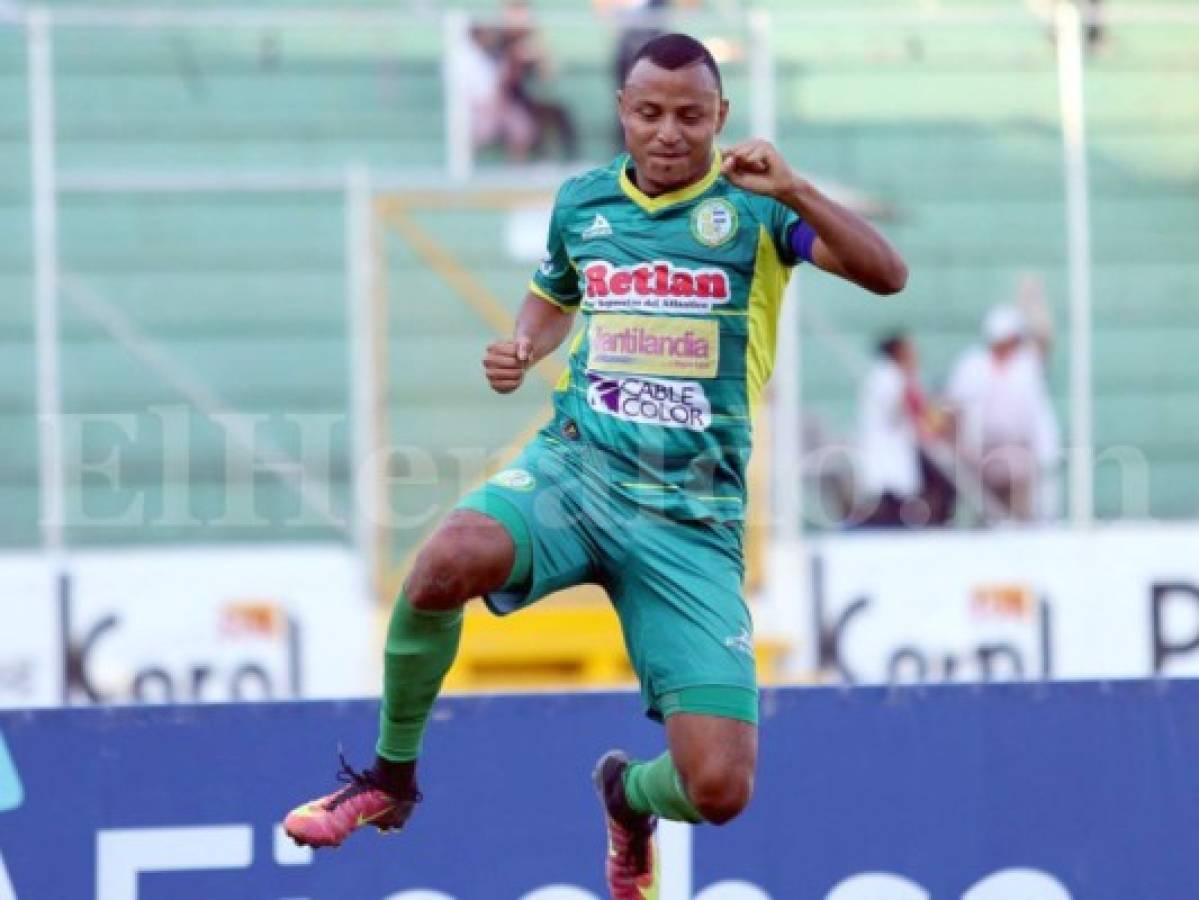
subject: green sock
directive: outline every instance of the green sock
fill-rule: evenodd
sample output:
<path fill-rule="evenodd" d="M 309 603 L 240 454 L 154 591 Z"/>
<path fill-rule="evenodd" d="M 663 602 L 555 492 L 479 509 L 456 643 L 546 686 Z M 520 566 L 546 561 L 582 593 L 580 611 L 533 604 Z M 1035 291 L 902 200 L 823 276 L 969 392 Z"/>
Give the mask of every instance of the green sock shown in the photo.
<path fill-rule="evenodd" d="M 384 685 L 380 716 L 380 732 L 376 750 L 379 757 L 396 762 L 410 762 L 419 756 L 428 716 L 445 676 L 455 659 L 462 630 L 463 611 L 459 608 L 448 612 L 414 610 L 403 590 L 394 607 L 385 644 Z"/>
<path fill-rule="evenodd" d="M 668 820 L 688 822 L 693 824 L 701 822 L 702 818 L 687 796 L 669 752 L 650 762 L 632 762 L 624 773 L 624 785 L 627 802 L 634 811 L 643 814 L 653 814 Z"/>

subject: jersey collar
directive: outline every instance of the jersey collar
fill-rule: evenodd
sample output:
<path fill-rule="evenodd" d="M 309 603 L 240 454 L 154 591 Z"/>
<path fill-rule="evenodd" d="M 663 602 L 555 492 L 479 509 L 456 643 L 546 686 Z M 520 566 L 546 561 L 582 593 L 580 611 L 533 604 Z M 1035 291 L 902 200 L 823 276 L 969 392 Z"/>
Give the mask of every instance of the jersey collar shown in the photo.
<path fill-rule="evenodd" d="M 653 197 L 648 196 L 637 187 L 629 176 L 628 167 L 631 157 L 626 156 L 622 164 L 619 181 L 622 191 L 635 203 L 646 212 L 652 214 L 668 207 L 695 199 L 710 189 L 720 175 L 721 165 L 721 155 L 718 149 L 714 149 L 712 162 L 707 173 L 698 181 L 688 186 Z"/>

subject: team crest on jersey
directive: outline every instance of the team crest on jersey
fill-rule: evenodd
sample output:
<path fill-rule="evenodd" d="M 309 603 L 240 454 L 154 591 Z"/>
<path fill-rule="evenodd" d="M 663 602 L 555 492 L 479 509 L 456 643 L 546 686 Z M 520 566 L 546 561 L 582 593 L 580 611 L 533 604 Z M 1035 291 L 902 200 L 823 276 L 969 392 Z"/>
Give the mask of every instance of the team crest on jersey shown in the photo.
<path fill-rule="evenodd" d="M 525 492 L 533 490 L 536 484 L 536 478 L 525 469 L 516 468 L 503 470 L 490 478 L 490 483 L 516 491 Z"/>
<path fill-rule="evenodd" d="M 738 225 L 738 217 L 735 207 L 725 198 L 710 198 L 697 205 L 692 212 L 690 220 L 691 232 L 697 241 L 709 247 L 718 247 L 730 240 L 736 233 Z"/>

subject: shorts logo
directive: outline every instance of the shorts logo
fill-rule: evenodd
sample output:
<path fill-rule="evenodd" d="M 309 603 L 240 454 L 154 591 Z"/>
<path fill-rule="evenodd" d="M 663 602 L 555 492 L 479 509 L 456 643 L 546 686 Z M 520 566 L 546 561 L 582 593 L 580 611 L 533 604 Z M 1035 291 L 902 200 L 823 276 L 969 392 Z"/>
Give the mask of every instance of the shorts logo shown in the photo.
<path fill-rule="evenodd" d="M 695 207 L 690 218 L 690 225 L 692 234 L 698 242 L 708 247 L 718 247 L 730 240 L 736 233 L 738 225 L 738 216 L 735 208 L 729 201 L 722 198 L 713 198 L 704 201 Z"/>
<path fill-rule="evenodd" d="M 717 305 L 728 303 L 731 298 L 730 278 L 724 270 L 712 267 L 693 270 L 677 267 L 666 261 L 657 261 L 618 268 L 605 261 L 593 261 L 584 267 L 585 292 L 583 306 L 586 311 L 662 311 L 678 313 L 708 313 Z"/>
<path fill-rule="evenodd" d="M 752 638 L 747 629 L 742 629 L 740 634 L 726 638 L 723 644 L 728 648 L 754 658 L 754 647 Z"/>
<path fill-rule="evenodd" d="M 552 278 L 557 276 L 553 263 L 552 255 L 547 251 L 544 255 L 539 266 L 539 270 L 543 276 Z"/>
<path fill-rule="evenodd" d="M 699 432 L 706 431 L 711 425 L 711 406 L 701 384 L 693 381 L 670 381 L 644 377 L 612 378 L 588 373 L 587 405 L 595 412 L 632 423 L 684 429 Z"/>
<path fill-rule="evenodd" d="M 671 317 L 611 314 L 591 317 L 589 327 L 589 348 L 588 369 L 596 371 L 698 378 L 712 378 L 717 375 L 719 350 L 719 323 L 709 320 L 680 319 Z"/>
<path fill-rule="evenodd" d="M 535 478 L 526 470 L 517 468 L 504 470 L 493 476 L 488 482 L 515 491 L 527 492 L 533 490 L 536 484 Z"/>

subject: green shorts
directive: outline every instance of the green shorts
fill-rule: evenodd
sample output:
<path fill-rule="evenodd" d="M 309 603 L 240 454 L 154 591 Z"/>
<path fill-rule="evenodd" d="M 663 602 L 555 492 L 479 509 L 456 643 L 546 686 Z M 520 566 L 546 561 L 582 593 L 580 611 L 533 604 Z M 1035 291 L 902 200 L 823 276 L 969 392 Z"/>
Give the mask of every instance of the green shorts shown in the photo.
<path fill-rule="evenodd" d="M 483 599 L 498 616 L 517 611 L 556 591 L 578 584 L 597 583 L 606 589 L 620 620 L 626 647 L 639 680 L 648 715 L 659 720 L 679 712 L 715 715 L 756 723 L 758 708 L 751 616 L 741 593 L 744 570 L 741 522 L 672 521 L 644 508 L 582 462 L 582 456 L 569 444 L 543 432 L 509 466 L 462 500 L 458 507 L 486 514 L 504 525 L 517 545 L 517 568 L 528 572 Z"/>

